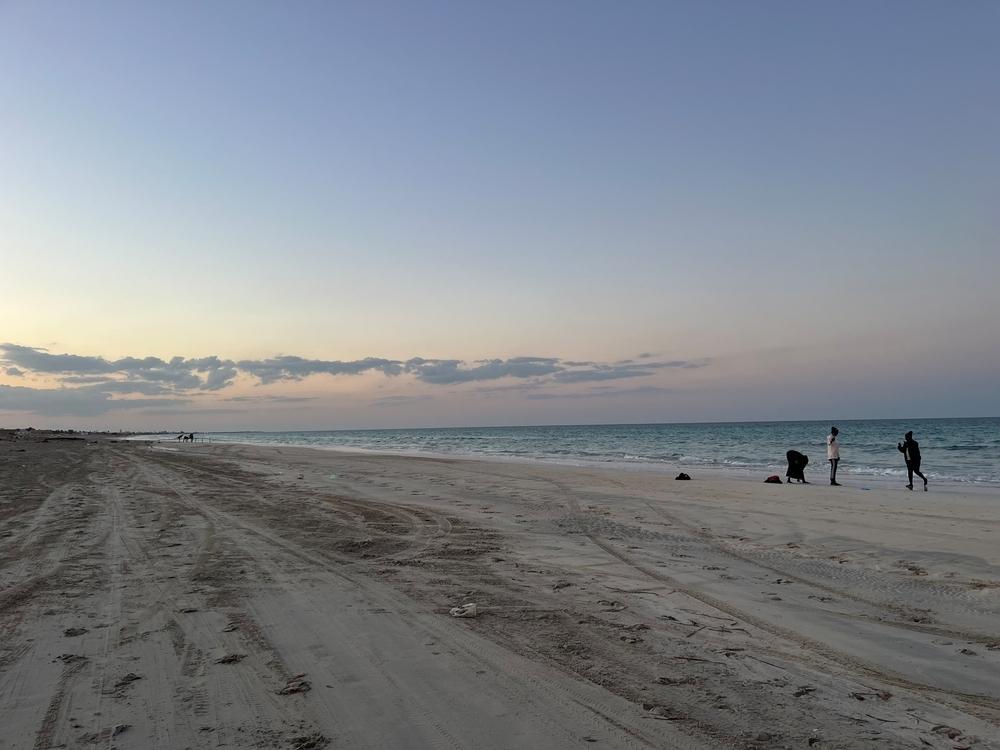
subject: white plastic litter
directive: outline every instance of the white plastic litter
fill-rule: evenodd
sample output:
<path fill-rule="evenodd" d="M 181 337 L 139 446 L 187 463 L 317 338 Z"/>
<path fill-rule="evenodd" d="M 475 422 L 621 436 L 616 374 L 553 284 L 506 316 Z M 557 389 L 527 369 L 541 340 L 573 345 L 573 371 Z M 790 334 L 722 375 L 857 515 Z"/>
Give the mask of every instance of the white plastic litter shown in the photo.
<path fill-rule="evenodd" d="M 467 618 L 476 617 L 478 614 L 478 609 L 476 604 L 472 603 L 468 603 L 458 607 L 453 608 L 449 611 L 452 617 Z"/>

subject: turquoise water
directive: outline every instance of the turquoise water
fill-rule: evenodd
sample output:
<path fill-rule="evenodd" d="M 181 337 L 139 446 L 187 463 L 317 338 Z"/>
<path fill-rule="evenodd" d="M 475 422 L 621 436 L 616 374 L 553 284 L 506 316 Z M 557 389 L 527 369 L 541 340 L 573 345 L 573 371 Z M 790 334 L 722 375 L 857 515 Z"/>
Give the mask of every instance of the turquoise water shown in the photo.
<path fill-rule="evenodd" d="M 806 478 L 822 482 L 828 473 L 824 443 L 831 424 L 827 422 L 755 422 L 739 423 L 457 428 L 286 432 L 254 432 L 204 433 L 217 441 L 406 453 L 501 458 L 583 464 L 646 466 L 694 473 L 700 467 L 748 472 L 784 473 L 786 451 L 795 448 L 811 457 Z M 907 430 L 913 430 L 921 446 L 924 473 L 933 481 L 1000 484 L 1000 418 L 972 418 L 964 419 L 886 420 L 853 420 L 840 422 L 841 456 L 840 476 L 905 479 L 905 466 L 896 444 Z"/>

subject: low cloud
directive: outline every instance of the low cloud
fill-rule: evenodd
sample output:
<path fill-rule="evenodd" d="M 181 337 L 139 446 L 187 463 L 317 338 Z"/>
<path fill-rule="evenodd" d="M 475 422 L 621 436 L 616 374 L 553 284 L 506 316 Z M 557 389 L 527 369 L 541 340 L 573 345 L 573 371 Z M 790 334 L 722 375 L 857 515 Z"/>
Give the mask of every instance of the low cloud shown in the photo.
<path fill-rule="evenodd" d="M 186 399 L 176 398 L 162 399 L 156 398 L 116 399 L 105 393 L 83 388 L 65 388 L 47 389 L 0 385 L 0 411 L 15 412 L 30 412 L 44 416 L 95 416 L 118 410 L 146 409 L 152 407 L 179 407 L 191 402 Z"/>
<path fill-rule="evenodd" d="M 555 358 L 533 357 L 518 357 L 504 360 L 500 359 L 482 360 L 469 365 L 460 360 L 428 360 L 420 358 L 410 359 L 405 365 L 407 372 L 413 374 L 421 381 L 433 384 L 452 384 L 508 378 L 530 378 L 558 373 L 566 368 Z"/>
<path fill-rule="evenodd" d="M 617 388 L 603 387 L 591 388 L 585 391 L 564 393 L 556 392 L 532 393 L 525 395 L 526 400 L 589 400 L 597 398 L 614 398 L 630 396 L 657 396 L 675 393 L 675 389 L 655 386 L 644 386 L 635 388 Z"/>
<path fill-rule="evenodd" d="M 208 415 L 229 415 L 246 413 L 246 409 L 232 408 L 206 408 L 200 406 L 194 409 L 188 409 L 183 407 L 175 408 L 157 408 L 143 409 L 142 414 L 145 416 L 166 416 L 178 419 L 182 419 L 186 417 L 202 417 Z"/>
<path fill-rule="evenodd" d="M 137 394 L 150 396 L 165 395 L 170 395 L 174 393 L 172 389 L 159 383 L 137 380 L 103 380 L 92 384 L 81 386 L 76 390 L 89 391 L 108 394 Z"/>
<path fill-rule="evenodd" d="M 318 397 L 310 396 L 292 396 L 270 395 L 242 395 L 221 399 L 221 401 L 242 403 L 255 402 L 259 403 L 263 402 L 268 403 L 295 403 L 313 401 Z"/>
<path fill-rule="evenodd" d="M 347 361 L 307 359 L 295 356 L 280 356 L 263 360 L 243 360 L 229 365 L 257 378 L 263 385 L 285 380 L 300 380 L 308 376 L 317 374 L 338 375 L 356 375 L 371 371 L 378 371 L 388 376 L 400 375 L 403 371 L 402 362 L 379 358 L 368 358 L 360 360 Z"/>
<path fill-rule="evenodd" d="M 381 397 L 370 402 L 368 406 L 375 407 L 382 407 L 406 405 L 425 401 L 432 400 L 432 396 L 425 394 L 411 396 L 407 395 L 396 395 Z"/>
<path fill-rule="evenodd" d="M 475 388 L 473 392 L 477 394 L 489 397 L 494 395 L 506 393 L 520 393 L 537 390 L 551 385 L 551 381 L 533 380 L 529 380 L 523 382 L 505 385 L 489 386 L 482 386 Z"/>
<path fill-rule="evenodd" d="M 614 380 L 651 376 L 664 369 L 694 369 L 707 366 L 708 361 L 676 360 L 662 362 L 648 361 L 637 363 L 629 360 L 609 364 L 592 363 L 585 368 L 563 370 L 555 374 L 553 379 L 558 382 L 565 383 L 575 383 Z"/>
<path fill-rule="evenodd" d="M 3 408 L 49 415 L 96 415 L 115 409 L 172 408 L 190 404 L 192 398 L 227 389 L 242 377 L 267 385 L 321 375 L 338 377 L 377 373 L 389 378 L 404 377 L 432 386 L 458 386 L 471 383 L 498 383 L 475 389 L 484 394 L 512 390 L 531 391 L 563 385 L 645 378 L 667 369 L 688 369 L 707 366 L 709 360 L 682 360 L 660 361 L 647 352 L 635 359 L 607 363 L 536 356 L 471 360 L 414 357 L 406 360 L 371 357 L 354 360 L 321 360 L 289 355 L 235 361 L 214 356 L 195 358 L 124 357 L 117 359 L 68 353 L 52 353 L 43 348 L 7 343 L 0 345 L 0 363 L 9 377 L 22 377 L 28 372 L 54 378 L 63 387 L 54 389 L 34 389 L 6 386 Z M 258 396 L 232 396 L 224 401 L 290 403 L 312 397 L 262 395 Z M 430 396 L 398 396 L 373 400 L 371 406 L 398 405 L 426 399 Z M 528 398 L 578 398 L 577 394 L 539 393 Z"/>
<path fill-rule="evenodd" d="M 161 383 L 174 390 L 219 390 L 231 384 L 238 372 L 231 361 L 221 360 L 215 356 L 197 359 L 173 358 L 168 361 L 155 357 L 127 357 L 116 360 L 110 360 L 97 356 L 86 356 L 71 354 L 52 354 L 40 348 L 7 343 L 0 346 L 3 361 L 12 366 L 37 373 L 67 376 L 62 382 L 80 383 L 82 378 L 104 375 L 106 383 L 112 376 L 125 380 Z"/>

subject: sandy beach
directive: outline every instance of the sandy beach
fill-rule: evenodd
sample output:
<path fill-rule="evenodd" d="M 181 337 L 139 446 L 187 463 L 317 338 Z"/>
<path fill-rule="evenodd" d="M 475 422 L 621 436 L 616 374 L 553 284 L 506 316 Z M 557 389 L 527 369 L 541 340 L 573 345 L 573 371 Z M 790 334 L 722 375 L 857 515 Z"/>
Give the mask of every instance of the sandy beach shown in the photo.
<path fill-rule="evenodd" d="M 39 432 L 30 439 L 0 441 L 0 747 L 5 748 L 648 748 L 1000 748 L 1000 495 L 951 488 L 911 494 L 894 487 L 768 485 L 755 481 L 714 476 L 681 483 L 651 472 L 342 453 L 303 449 L 56 439 Z M 476 618 L 455 618 L 450 609 L 475 603 Z"/>

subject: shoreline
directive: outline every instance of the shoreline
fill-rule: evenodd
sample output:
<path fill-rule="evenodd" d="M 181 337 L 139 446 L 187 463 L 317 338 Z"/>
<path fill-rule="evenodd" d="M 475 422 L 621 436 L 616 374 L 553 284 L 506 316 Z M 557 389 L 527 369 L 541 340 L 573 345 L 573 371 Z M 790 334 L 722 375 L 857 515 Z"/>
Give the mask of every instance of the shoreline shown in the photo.
<path fill-rule="evenodd" d="M 769 475 L 776 474 L 785 482 L 785 466 L 768 468 L 747 468 L 732 466 L 649 462 L 643 461 L 608 461 L 468 453 L 463 454 L 425 451 L 394 451 L 334 445 L 305 445 L 297 443 L 224 441 L 211 439 L 209 445 L 236 445 L 252 447 L 301 449 L 350 455 L 366 455 L 402 458 L 454 460 L 529 466 L 548 466 L 598 470 L 646 473 L 673 480 L 677 473 L 684 472 L 696 479 L 700 477 L 709 479 L 760 482 Z M 851 473 L 849 465 L 841 464 L 838 476 L 845 488 L 869 491 L 873 489 L 886 490 L 898 489 L 909 494 L 950 494 L 967 492 L 1000 495 L 1000 483 L 983 481 L 935 478 L 931 472 L 926 472 L 931 481 L 932 491 L 925 493 L 917 485 L 913 491 L 905 490 L 905 467 L 899 477 L 881 474 Z M 806 471 L 809 485 L 828 486 L 828 465 L 825 460 L 815 465 L 810 464 Z M 154 443 L 165 447 L 178 444 L 173 440 L 151 439 L 143 434 L 125 438 L 130 441 Z"/>

